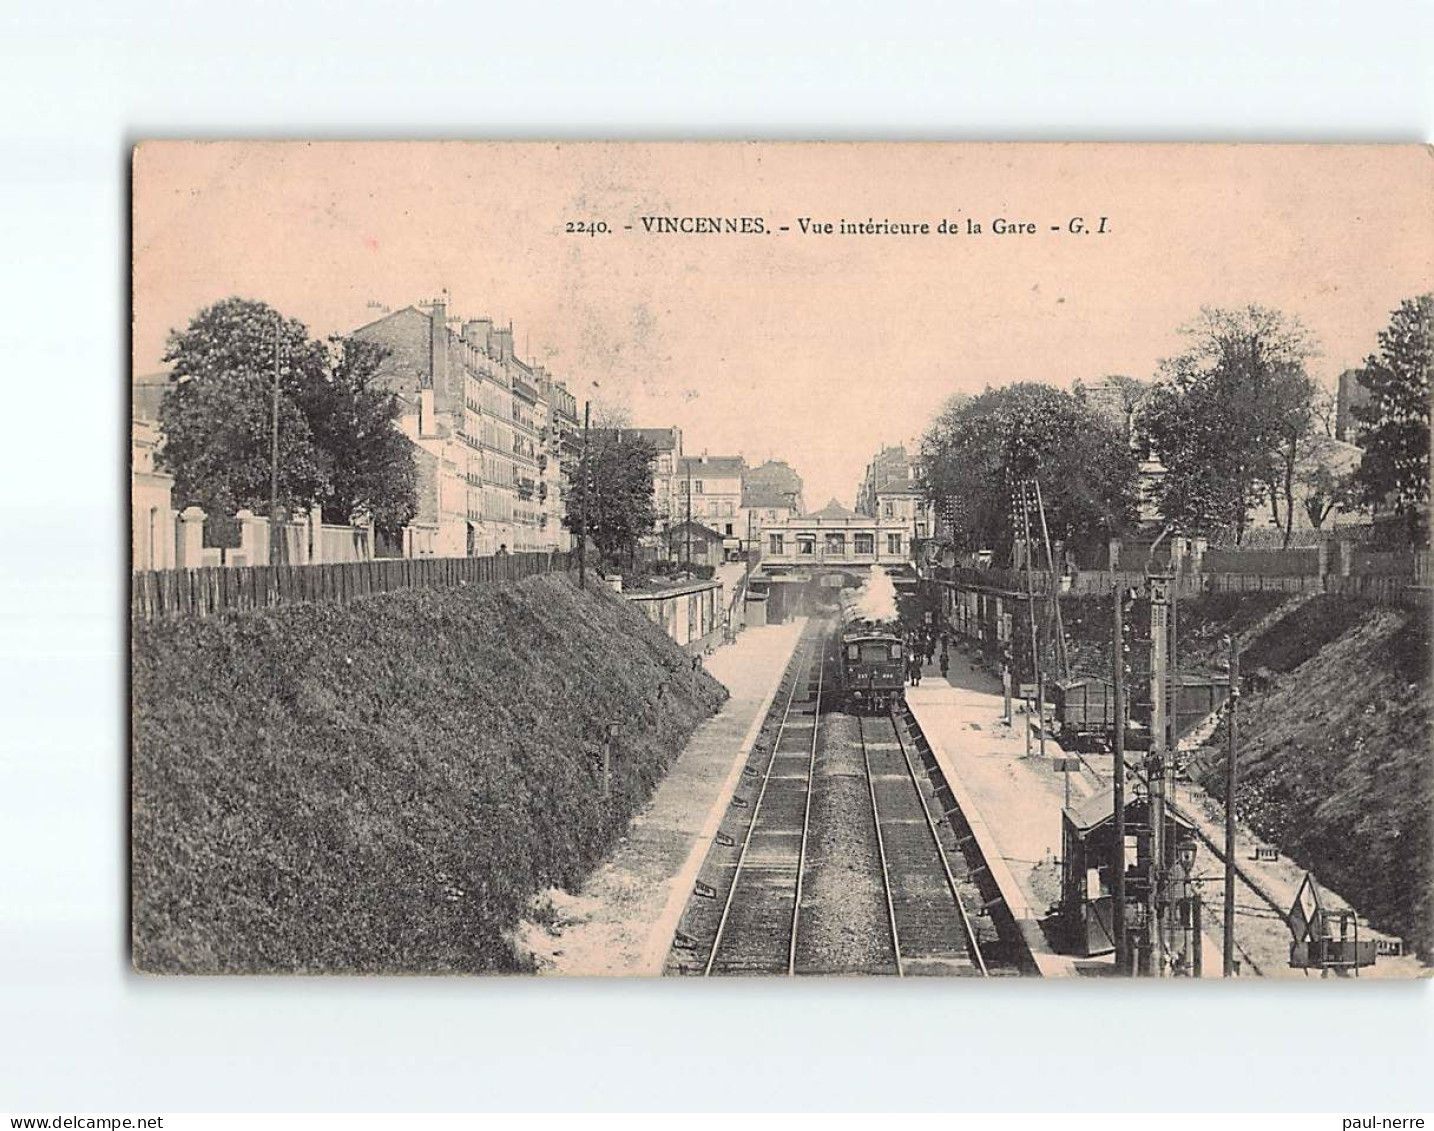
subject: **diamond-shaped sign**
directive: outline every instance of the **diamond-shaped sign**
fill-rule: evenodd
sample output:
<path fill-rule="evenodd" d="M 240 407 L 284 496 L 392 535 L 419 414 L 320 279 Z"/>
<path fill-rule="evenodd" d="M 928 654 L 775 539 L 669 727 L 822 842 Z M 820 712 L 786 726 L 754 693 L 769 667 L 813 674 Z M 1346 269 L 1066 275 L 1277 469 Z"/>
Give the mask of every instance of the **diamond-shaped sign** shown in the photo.
<path fill-rule="evenodd" d="M 1296 942 L 1321 940 L 1325 936 L 1324 913 L 1317 885 L 1312 874 L 1307 873 L 1288 915 L 1288 924 Z"/>

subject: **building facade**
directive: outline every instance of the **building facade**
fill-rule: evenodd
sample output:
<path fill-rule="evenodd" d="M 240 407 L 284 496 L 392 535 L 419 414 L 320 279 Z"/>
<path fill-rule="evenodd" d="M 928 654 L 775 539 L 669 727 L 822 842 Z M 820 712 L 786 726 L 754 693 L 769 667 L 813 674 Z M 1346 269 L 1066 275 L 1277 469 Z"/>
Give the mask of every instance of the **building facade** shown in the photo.
<path fill-rule="evenodd" d="M 132 569 L 137 570 L 168 569 L 176 566 L 176 515 L 172 508 L 173 478 L 156 467 L 155 458 L 161 446 L 162 436 L 156 420 L 144 418 L 137 410 L 132 419 L 131 487 L 132 527 Z"/>
<path fill-rule="evenodd" d="M 745 549 L 760 550 L 763 544 L 762 533 L 768 528 L 804 512 L 803 480 L 786 461 L 768 460 L 745 471 L 742 484 L 741 525 L 745 532 Z"/>
<path fill-rule="evenodd" d="M 762 558 L 764 567 L 783 565 L 795 567 L 897 565 L 910 562 L 912 553 L 910 526 L 905 520 L 865 514 L 843 508 L 833 499 L 819 511 L 790 518 L 767 527 L 763 535 Z"/>
<path fill-rule="evenodd" d="M 920 484 L 919 468 L 908 456 L 905 446 L 895 446 L 882 449 L 868 465 L 857 494 L 856 509 L 858 513 L 880 519 L 886 523 L 899 523 L 905 528 L 908 542 L 925 539 L 931 535 L 933 529 L 931 511 Z"/>
<path fill-rule="evenodd" d="M 1372 395 L 1369 389 L 1359 382 L 1360 369 L 1346 369 L 1339 376 L 1337 390 L 1335 439 L 1348 444 L 1358 444 L 1361 424 L 1354 416 L 1353 409 L 1369 405 Z"/>
<path fill-rule="evenodd" d="M 393 312 L 354 331 L 354 337 L 377 342 L 390 351 L 381 368 L 382 383 L 399 397 L 402 407 L 399 427 L 428 458 L 418 458 L 420 508 L 404 550 L 454 556 L 565 549 L 571 541 L 561 522 L 562 489 L 553 485 L 562 463 L 553 450 L 575 426 L 575 404 L 565 385 L 515 355 L 512 326 L 499 327 L 486 317 L 463 322 L 448 315 L 446 301 L 437 300 Z"/>
<path fill-rule="evenodd" d="M 684 456 L 677 461 L 677 487 L 681 496 L 676 508 L 679 520 L 699 522 L 719 532 L 724 538 L 724 550 L 732 557 L 743 550 L 745 531 L 742 524 L 743 475 L 747 467 L 742 456 L 709 456 L 705 452 L 697 456 Z"/>

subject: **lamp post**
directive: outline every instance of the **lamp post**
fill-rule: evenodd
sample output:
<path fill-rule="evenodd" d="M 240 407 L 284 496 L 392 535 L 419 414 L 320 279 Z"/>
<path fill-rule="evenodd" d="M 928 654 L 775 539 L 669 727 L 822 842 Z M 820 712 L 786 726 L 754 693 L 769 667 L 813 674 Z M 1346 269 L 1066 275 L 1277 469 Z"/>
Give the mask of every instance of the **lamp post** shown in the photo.
<path fill-rule="evenodd" d="M 588 476 L 589 437 L 590 415 L 590 400 L 585 399 L 584 406 L 583 440 L 580 464 L 580 481 L 582 493 L 580 499 L 579 530 L 579 587 L 585 589 L 588 500 L 590 486 Z"/>
<path fill-rule="evenodd" d="M 282 565 L 283 533 L 280 525 L 279 508 L 279 423 L 281 356 L 281 318 L 276 312 L 274 318 L 274 343 L 271 422 L 271 486 L 269 516 L 269 561 L 271 566 Z"/>
<path fill-rule="evenodd" d="M 1178 903 L 1178 920 L 1184 935 L 1182 956 L 1187 976 L 1200 977 L 1203 963 L 1202 912 L 1199 893 L 1193 882 L 1193 870 L 1198 846 L 1194 838 L 1187 838 L 1179 843 L 1176 849 L 1176 863 L 1179 869 L 1181 887 Z"/>

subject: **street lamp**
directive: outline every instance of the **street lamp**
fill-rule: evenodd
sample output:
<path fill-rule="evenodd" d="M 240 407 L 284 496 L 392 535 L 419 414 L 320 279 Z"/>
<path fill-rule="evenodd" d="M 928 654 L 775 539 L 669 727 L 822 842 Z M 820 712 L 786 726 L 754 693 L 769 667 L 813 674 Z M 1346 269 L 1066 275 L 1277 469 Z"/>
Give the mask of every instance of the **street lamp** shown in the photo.
<path fill-rule="evenodd" d="M 588 498 L 590 491 L 588 476 L 590 415 L 591 400 L 585 396 L 584 405 L 583 438 L 579 477 L 581 489 L 579 523 L 579 580 L 580 588 L 585 588 L 588 505 Z M 598 382 L 590 380 L 587 384 L 589 389 L 599 388 Z"/>
<path fill-rule="evenodd" d="M 272 404 L 271 469 L 271 489 L 269 519 L 269 558 L 271 566 L 281 565 L 284 545 L 279 518 L 279 421 L 281 358 L 281 342 L 282 324 L 280 315 L 276 312 L 273 321 L 274 337 Z"/>

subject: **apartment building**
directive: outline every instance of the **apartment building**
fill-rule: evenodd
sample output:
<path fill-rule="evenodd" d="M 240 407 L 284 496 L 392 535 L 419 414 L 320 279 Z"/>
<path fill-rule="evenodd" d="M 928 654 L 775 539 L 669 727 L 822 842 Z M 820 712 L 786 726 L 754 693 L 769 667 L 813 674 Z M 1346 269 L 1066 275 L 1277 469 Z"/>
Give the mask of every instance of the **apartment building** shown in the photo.
<path fill-rule="evenodd" d="M 724 550 L 731 556 L 743 550 L 745 534 L 742 507 L 745 460 L 740 456 L 710 456 L 704 452 L 700 455 L 681 457 L 677 463 L 677 487 L 681 495 L 677 513 L 683 521 L 689 520 L 703 524 L 722 534 Z"/>
<path fill-rule="evenodd" d="M 857 493 L 856 511 L 861 514 L 881 519 L 883 523 L 897 523 L 905 528 L 908 542 L 928 538 L 933 530 L 930 509 L 920 484 L 919 468 L 908 456 L 906 447 L 898 446 L 884 447 L 868 465 Z"/>
<path fill-rule="evenodd" d="M 575 404 L 563 384 L 515 355 L 512 326 L 500 327 L 487 317 L 463 321 L 449 316 L 446 300 L 440 299 L 392 312 L 354 331 L 353 336 L 380 343 L 389 351 L 381 371 L 382 381 L 399 397 L 403 410 L 398 424 L 427 458 L 419 457 L 419 511 L 405 545 L 442 557 L 567 548 L 569 539 L 561 524 L 561 496 L 547 467 L 558 462 L 551 447 L 575 424 Z"/>

